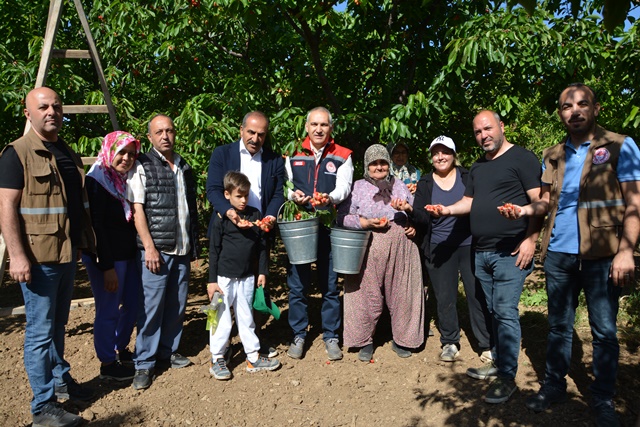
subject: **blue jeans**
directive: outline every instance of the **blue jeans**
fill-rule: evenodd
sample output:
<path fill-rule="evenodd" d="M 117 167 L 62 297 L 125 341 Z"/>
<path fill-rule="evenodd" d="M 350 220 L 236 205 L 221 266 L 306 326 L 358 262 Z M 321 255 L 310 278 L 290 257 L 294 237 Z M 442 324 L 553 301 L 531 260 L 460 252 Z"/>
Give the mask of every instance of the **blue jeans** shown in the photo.
<path fill-rule="evenodd" d="M 521 332 L 518 305 L 525 279 L 533 268 L 533 262 L 523 270 L 515 266 L 517 256 L 511 256 L 509 252 L 476 251 L 475 256 L 475 274 L 482 286 L 487 302 L 487 307 L 492 316 L 492 325 L 498 374 L 500 378 L 514 379 L 516 375 L 521 341 Z"/>
<path fill-rule="evenodd" d="M 590 389 L 594 397 L 604 400 L 610 400 L 614 397 L 619 355 L 619 347 L 616 322 L 621 287 L 613 286 L 609 274 L 612 258 L 592 260 L 583 260 L 577 255 L 548 251 L 544 265 L 548 297 L 548 318 L 550 329 L 547 348 L 545 385 L 566 391 L 566 377 L 570 365 L 574 322 L 579 292 L 584 289 L 593 340 L 593 371 L 595 379 Z"/>
<path fill-rule="evenodd" d="M 170 358 L 171 354 L 177 351 L 181 338 L 187 298 L 190 272 L 190 255 L 178 256 L 159 253 L 164 261 L 158 274 L 151 273 L 145 266 L 145 250 L 139 250 L 137 256 L 138 265 L 141 269 L 142 287 L 137 324 L 138 331 L 134 361 L 136 370 L 154 368 L 157 359 L 166 360 Z"/>
<path fill-rule="evenodd" d="M 114 292 L 107 292 L 104 287 L 104 271 L 100 270 L 91 256 L 83 254 L 82 259 L 88 273 L 95 300 L 96 314 L 94 324 L 94 345 L 98 359 L 105 364 L 116 360 L 116 350 L 120 351 L 126 349 L 129 344 L 138 313 L 138 306 L 141 284 L 140 272 L 135 259 L 115 261 L 114 266 L 118 279 L 118 289 Z"/>
<path fill-rule="evenodd" d="M 333 267 L 330 238 L 330 229 L 320 225 L 318 239 L 318 257 L 316 262 L 318 278 L 318 288 L 322 295 L 322 305 L 321 312 L 323 336 L 324 340 L 338 337 L 338 333 L 341 325 L 341 310 L 339 296 L 340 292 L 337 285 L 339 275 L 333 271 Z M 295 337 L 306 337 L 309 320 L 307 309 L 308 303 L 307 297 L 311 280 L 311 264 L 290 265 L 288 271 L 287 282 L 289 289 L 289 312 L 288 317 L 289 323 Z"/>
<path fill-rule="evenodd" d="M 56 401 L 55 392 L 55 385 L 61 386 L 71 380 L 69 363 L 64 359 L 64 351 L 65 329 L 68 320 L 76 267 L 75 258 L 73 262 L 60 264 L 35 264 L 31 266 L 31 283 L 20 282 L 25 303 L 26 319 L 26 326 L 24 348 L 24 363 L 34 397 L 31 402 L 31 412 L 35 414 L 40 412 L 43 406 L 49 402 Z M 71 250 L 75 257 L 76 249 Z"/>

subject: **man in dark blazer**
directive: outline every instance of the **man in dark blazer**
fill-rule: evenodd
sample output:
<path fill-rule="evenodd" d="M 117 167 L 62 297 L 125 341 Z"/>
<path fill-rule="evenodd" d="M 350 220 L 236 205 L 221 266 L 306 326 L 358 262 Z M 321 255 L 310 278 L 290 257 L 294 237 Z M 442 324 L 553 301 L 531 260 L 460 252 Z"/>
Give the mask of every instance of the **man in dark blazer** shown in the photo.
<path fill-rule="evenodd" d="M 239 217 L 224 195 L 223 178 L 228 171 L 239 171 L 248 176 L 251 182 L 251 190 L 248 204 L 260 210 L 263 217 L 271 219 L 271 228 L 275 223 L 278 210 L 284 202 L 283 186 L 285 178 L 284 160 L 281 156 L 273 152 L 270 147 L 262 147 L 268 135 L 269 120 L 262 112 L 254 111 L 245 115 L 240 130 L 240 139 L 233 143 L 217 147 L 213 152 L 210 159 L 207 182 L 207 198 L 212 203 L 215 213 L 226 216 L 237 225 Z"/>
<path fill-rule="evenodd" d="M 238 224 L 240 218 L 224 195 L 223 178 L 228 171 L 239 171 L 247 175 L 251 183 L 248 205 L 259 209 L 263 217 L 271 220 L 266 224 L 270 230 L 276 223 L 276 218 L 279 208 L 285 202 L 283 188 L 285 177 L 284 160 L 281 155 L 273 152 L 270 147 L 263 147 L 268 135 L 269 120 L 263 112 L 253 111 L 244 116 L 240 130 L 240 139 L 233 143 L 217 147 L 213 152 L 210 159 L 207 182 L 207 197 L 214 209 L 213 215 L 225 215 L 240 228 L 252 227 L 252 224 Z M 254 317 L 256 324 L 256 333 L 260 336 L 260 328 L 266 321 L 268 317 L 254 311 Z M 273 358 L 278 354 L 276 350 L 268 345 L 262 343 L 260 353 Z M 274 237 L 273 233 L 267 233 L 267 249 L 271 248 Z M 232 351 L 227 351 L 224 359 L 230 359 Z"/>

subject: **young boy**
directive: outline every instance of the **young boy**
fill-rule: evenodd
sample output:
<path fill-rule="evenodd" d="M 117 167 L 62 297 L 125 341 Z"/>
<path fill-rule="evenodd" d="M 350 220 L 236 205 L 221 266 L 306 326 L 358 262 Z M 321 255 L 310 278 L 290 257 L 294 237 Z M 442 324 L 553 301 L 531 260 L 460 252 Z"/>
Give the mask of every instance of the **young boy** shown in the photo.
<path fill-rule="evenodd" d="M 252 314 L 252 304 L 256 269 L 258 274 L 257 285 L 263 287 L 266 283 L 266 275 L 268 271 L 268 257 L 262 230 L 253 223 L 261 218 L 260 212 L 247 204 L 251 181 L 243 174 L 236 171 L 230 171 L 224 177 L 224 195 L 241 218 L 237 225 L 225 216 L 215 213 L 210 232 L 209 271 L 209 280 L 207 291 L 210 300 L 217 290 L 223 295 L 224 309 L 218 312 L 218 325 L 214 334 L 210 336 L 210 350 L 212 354 L 212 365 L 209 372 L 218 380 L 227 380 L 231 378 L 231 373 L 225 363 L 224 354 L 227 348 L 232 325 L 230 307 L 233 306 L 239 335 L 247 357 L 247 371 L 274 370 L 281 365 L 277 359 L 264 357 L 259 355 L 260 344 L 255 332 L 255 325 Z"/>

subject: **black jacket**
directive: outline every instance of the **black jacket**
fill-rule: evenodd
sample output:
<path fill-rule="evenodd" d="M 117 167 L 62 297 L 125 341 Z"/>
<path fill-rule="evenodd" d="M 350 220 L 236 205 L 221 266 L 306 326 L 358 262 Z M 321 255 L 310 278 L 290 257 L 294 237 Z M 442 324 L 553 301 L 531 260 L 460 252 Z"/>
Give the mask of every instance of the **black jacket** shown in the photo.
<path fill-rule="evenodd" d="M 96 238 L 96 253 L 84 252 L 92 257 L 101 271 L 105 271 L 114 268 L 114 262 L 126 260 L 135 259 L 136 251 L 136 231 L 133 218 L 130 222 L 126 220 L 122 203 L 112 195 L 99 183 L 89 175 L 86 179 L 86 187 L 90 204 L 92 223 Z"/>
<path fill-rule="evenodd" d="M 432 228 L 432 217 L 423 207 L 432 203 L 432 198 L 434 182 L 432 173 L 427 173 L 421 177 L 417 185 L 414 201 L 413 209 L 409 217 L 416 228 L 419 237 L 418 242 L 424 256 L 428 258 L 430 251 L 430 244 Z M 460 173 L 463 184 L 466 188 L 469 172 L 465 167 L 456 166 Z M 468 216 L 462 218 L 468 220 Z"/>

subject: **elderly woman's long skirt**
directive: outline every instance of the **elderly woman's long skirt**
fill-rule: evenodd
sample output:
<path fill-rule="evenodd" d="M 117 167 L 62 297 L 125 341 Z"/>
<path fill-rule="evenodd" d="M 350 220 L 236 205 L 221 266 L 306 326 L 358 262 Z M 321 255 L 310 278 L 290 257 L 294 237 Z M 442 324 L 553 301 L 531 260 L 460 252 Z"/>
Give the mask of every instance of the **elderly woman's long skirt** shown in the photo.
<path fill-rule="evenodd" d="M 391 227 L 384 232 L 373 231 L 371 243 L 364 260 L 360 275 L 349 275 L 345 282 L 344 307 L 344 345 L 348 347 L 362 347 L 373 342 L 373 336 L 385 302 L 390 312 L 393 340 L 402 347 L 417 348 L 424 342 L 425 315 L 424 308 L 425 304 L 419 250 L 416 244 L 404 235 L 404 228 L 392 222 Z"/>

